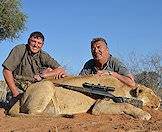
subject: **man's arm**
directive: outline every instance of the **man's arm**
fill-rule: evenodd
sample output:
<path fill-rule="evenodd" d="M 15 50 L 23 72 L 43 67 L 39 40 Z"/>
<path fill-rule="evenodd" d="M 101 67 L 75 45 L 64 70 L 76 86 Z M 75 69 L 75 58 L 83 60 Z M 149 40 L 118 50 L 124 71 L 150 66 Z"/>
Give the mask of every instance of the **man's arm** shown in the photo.
<path fill-rule="evenodd" d="M 15 96 L 19 95 L 19 93 L 15 84 L 14 79 L 12 72 L 13 71 L 8 70 L 10 69 L 4 68 L 3 70 L 3 74 L 7 84 L 10 90 L 12 91 L 13 97 L 17 97 Z"/>
<path fill-rule="evenodd" d="M 88 61 L 84 64 L 83 69 L 82 68 L 80 72 L 79 75 L 83 76 L 92 74 L 92 67 L 94 67 L 94 60 L 92 59 Z"/>
<path fill-rule="evenodd" d="M 63 68 L 61 67 L 57 67 L 59 68 L 47 68 L 44 70 L 43 70 L 41 74 L 37 75 L 34 76 L 34 78 L 38 81 L 39 81 L 43 78 L 53 77 L 55 79 L 59 79 L 64 77 L 68 75 L 67 74 Z"/>
<path fill-rule="evenodd" d="M 47 68 L 42 74 L 43 77 L 45 78 L 53 76 L 55 79 L 63 78 L 63 77 L 67 76 L 67 75 L 65 71 L 62 67 L 57 67 L 59 68 Z"/>
<path fill-rule="evenodd" d="M 111 75 L 124 83 L 130 86 L 131 87 L 135 87 L 135 83 L 134 78 L 132 74 L 128 74 L 127 76 L 121 75 L 116 72 L 110 72 Z"/>
<path fill-rule="evenodd" d="M 122 62 L 117 59 L 112 57 L 111 60 L 112 58 L 112 65 L 110 65 L 114 68 L 112 68 L 113 70 L 109 72 L 110 71 L 108 71 L 110 74 L 111 75 L 124 83 L 130 86 L 131 87 L 135 87 L 135 83 L 133 75 L 131 74 L 127 68 Z"/>
<path fill-rule="evenodd" d="M 134 78 L 132 74 L 129 74 L 126 76 L 119 74 L 116 72 L 110 71 L 100 70 L 102 71 L 98 71 L 97 74 L 97 75 L 101 76 L 102 75 L 111 75 L 124 83 L 130 86 L 131 87 L 135 87 L 135 83 Z"/>

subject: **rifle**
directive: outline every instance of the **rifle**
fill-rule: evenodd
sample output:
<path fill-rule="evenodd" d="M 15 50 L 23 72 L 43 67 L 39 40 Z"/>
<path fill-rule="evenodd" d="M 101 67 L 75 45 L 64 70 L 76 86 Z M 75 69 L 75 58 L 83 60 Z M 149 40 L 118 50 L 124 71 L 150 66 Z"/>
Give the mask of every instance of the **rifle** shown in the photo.
<path fill-rule="evenodd" d="M 5 109 L 7 115 L 9 111 L 17 102 L 18 101 L 20 101 L 23 95 L 23 93 L 20 93 L 18 96 L 14 97 L 13 97 L 8 101 L 10 102 L 4 102 L 4 104 L 3 108 Z"/>
<path fill-rule="evenodd" d="M 57 86 L 67 89 L 83 93 L 84 94 L 88 94 L 86 93 L 90 94 L 95 95 L 99 98 L 107 98 L 111 99 L 116 103 L 128 103 L 140 108 L 142 108 L 143 104 L 144 103 L 140 100 L 135 99 L 131 98 L 123 97 L 119 96 L 119 97 L 116 96 L 111 93 L 110 92 L 110 91 L 114 91 L 115 89 L 114 87 L 102 86 L 100 84 L 96 85 L 87 83 L 83 83 L 82 85 L 83 87 L 74 86 L 65 84 L 54 83 L 55 86 Z"/>

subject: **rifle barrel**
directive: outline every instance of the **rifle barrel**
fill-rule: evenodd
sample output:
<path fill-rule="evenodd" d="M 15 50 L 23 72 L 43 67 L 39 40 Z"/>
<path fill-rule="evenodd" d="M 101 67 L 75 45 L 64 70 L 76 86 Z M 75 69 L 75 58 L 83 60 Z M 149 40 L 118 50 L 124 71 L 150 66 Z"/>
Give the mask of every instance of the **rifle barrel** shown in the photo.
<path fill-rule="evenodd" d="M 115 91 L 115 88 L 110 86 L 103 86 L 99 84 L 98 85 L 92 84 L 86 82 L 82 84 L 83 86 L 84 87 L 89 88 L 100 89 L 98 88 L 103 89 L 105 90 L 103 91 Z"/>
<path fill-rule="evenodd" d="M 95 87 L 96 88 L 88 87 L 82 87 L 74 86 L 63 84 L 54 83 L 55 86 L 59 86 L 67 89 L 72 90 L 83 93 L 88 93 L 97 95 L 110 98 L 110 99 L 114 99 L 116 97 L 114 95 L 108 92 L 104 89 Z"/>

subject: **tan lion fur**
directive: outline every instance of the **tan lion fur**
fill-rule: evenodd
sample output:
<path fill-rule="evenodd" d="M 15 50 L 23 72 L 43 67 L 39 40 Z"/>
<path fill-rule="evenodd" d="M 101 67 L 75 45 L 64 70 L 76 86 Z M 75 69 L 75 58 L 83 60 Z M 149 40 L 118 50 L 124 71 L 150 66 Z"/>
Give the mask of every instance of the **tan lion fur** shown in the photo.
<path fill-rule="evenodd" d="M 115 103 L 111 100 L 108 101 L 102 100 L 100 102 L 94 103 L 97 101 L 81 93 L 70 90 L 65 89 L 61 87 L 57 87 L 52 83 L 68 84 L 74 86 L 82 86 L 82 84 L 86 82 L 89 83 L 98 84 L 106 86 L 110 86 L 115 88 L 115 91 L 112 93 L 117 96 L 129 97 L 139 99 L 143 101 L 144 105 L 151 108 L 156 109 L 160 106 L 160 101 L 159 99 L 152 90 L 146 87 L 141 85 L 137 85 L 137 87 L 132 91 L 130 87 L 124 84 L 117 79 L 111 76 L 100 76 L 102 77 L 94 76 L 79 76 L 77 77 L 66 77 L 62 79 L 56 80 L 54 79 L 50 79 L 33 84 L 29 86 L 21 101 L 20 105 L 18 103 L 11 109 L 9 113 L 12 115 L 15 115 L 21 112 L 34 115 L 44 113 L 51 115 L 71 114 L 82 113 L 87 112 L 93 104 L 94 106 L 92 109 L 92 114 L 98 115 L 99 114 L 121 114 L 123 113 L 131 115 L 136 118 L 144 119 L 148 120 L 151 118 L 150 114 L 136 107 L 126 103 Z M 18 108 L 19 105 L 20 107 Z"/>

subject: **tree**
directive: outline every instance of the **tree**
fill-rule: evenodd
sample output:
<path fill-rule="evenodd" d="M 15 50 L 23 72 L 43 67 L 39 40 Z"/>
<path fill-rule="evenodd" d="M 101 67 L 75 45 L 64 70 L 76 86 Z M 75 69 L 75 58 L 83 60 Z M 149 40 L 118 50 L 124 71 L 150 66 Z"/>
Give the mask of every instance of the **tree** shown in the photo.
<path fill-rule="evenodd" d="M 0 0 L 0 41 L 6 40 L 7 39 L 11 39 L 11 40 L 15 39 L 19 37 L 21 32 L 24 31 L 25 27 L 26 19 L 27 18 L 25 14 L 21 11 L 21 4 L 20 0 Z"/>
<path fill-rule="evenodd" d="M 158 90 L 160 87 L 160 75 L 154 71 L 144 71 L 140 73 L 135 75 L 135 78 L 136 82 L 139 82 L 137 83 L 142 84 L 146 86 L 147 87 L 151 88 L 155 91 L 159 91 Z"/>
<path fill-rule="evenodd" d="M 162 68 L 161 64 L 162 60 L 162 55 L 160 53 L 156 52 L 157 53 L 151 52 L 153 53 L 143 56 L 145 55 L 140 55 L 140 58 L 134 51 L 132 52 L 131 52 L 128 58 L 128 64 L 127 64 L 130 70 L 134 75 L 135 76 L 135 80 L 136 82 L 144 85 L 148 87 L 154 89 L 152 90 L 158 91 L 159 87 L 160 89 L 162 85 Z"/>

